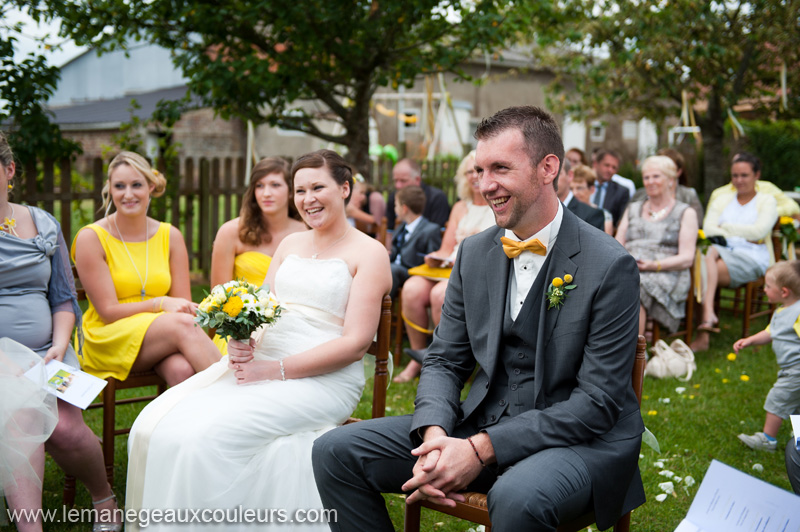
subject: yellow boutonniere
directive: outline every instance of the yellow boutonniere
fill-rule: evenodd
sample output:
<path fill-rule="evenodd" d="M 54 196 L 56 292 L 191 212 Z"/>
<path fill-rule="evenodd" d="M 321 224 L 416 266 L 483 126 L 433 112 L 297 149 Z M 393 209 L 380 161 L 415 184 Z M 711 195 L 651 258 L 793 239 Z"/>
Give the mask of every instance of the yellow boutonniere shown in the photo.
<path fill-rule="evenodd" d="M 555 308 L 559 308 L 564 302 L 568 290 L 573 290 L 578 285 L 564 283 L 571 283 L 573 279 L 573 275 L 566 274 L 563 279 L 560 277 L 555 277 L 551 282 L 546 294 L 548 305 L 548 309 Z"/>

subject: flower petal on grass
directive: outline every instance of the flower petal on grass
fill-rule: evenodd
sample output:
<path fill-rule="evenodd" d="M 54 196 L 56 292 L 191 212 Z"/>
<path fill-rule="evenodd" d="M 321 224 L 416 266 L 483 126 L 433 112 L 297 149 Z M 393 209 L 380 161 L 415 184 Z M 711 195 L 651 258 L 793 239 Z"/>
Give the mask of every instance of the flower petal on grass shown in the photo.
<path fill-rule="evenodd" d="M 659 488 L 660 489 L 666 494 L 670 494 L 674 492 L 674 483 L 670 481 L 665 482 L 661 483 L 658 484 Z"/>
<path fill-rule="evenodd" d="M 731 361 L 735 361 L 737 357 L 738 356 L 734 353 L 729 353 L 727 356 L 727 360 Z"/>
<path fill-rule="evenodd" d="M 688 487 L 695 485 L 696 481 L 695 480 L 692 476 L 688 476 L 688 474 L 684 479 L 683 481 L 685 485 L 686 486 L 690 486 Z"/>
<path fill-rule="evenodd" d="M 752 468 L 753 470 L 759 472 L 763 472 L 764 468 L 762 464 L 758 463 L 757 463 L 752 466 Z"/>
<path fill-rule="evenodd" d="M 672 478 L 675 476 L 674 472 L 673 472 L 669 470 L 663 470 L 659 472 L 659 475 L 664 476 L 668 478 Z"/>
<path fill-rule="evenodd" d="M 675 388 L 675 392 L 679 394 L 683 394 L 686 390 L 686 388 L 681 386 Z"/>
<path fill-rule="evenodd" d="M 749 375 L 743 374 L 740 376 L 740 380 L 745 381 L 743 382 L 748 382 L 750 379 Z"/>
<path fill-rule="evenodd" d="M 662 502 L 667 498 L 667 494 L 662 494 L 664 493 L 660 494 L 655 497 L 656 501 L 661 502 Z"/>

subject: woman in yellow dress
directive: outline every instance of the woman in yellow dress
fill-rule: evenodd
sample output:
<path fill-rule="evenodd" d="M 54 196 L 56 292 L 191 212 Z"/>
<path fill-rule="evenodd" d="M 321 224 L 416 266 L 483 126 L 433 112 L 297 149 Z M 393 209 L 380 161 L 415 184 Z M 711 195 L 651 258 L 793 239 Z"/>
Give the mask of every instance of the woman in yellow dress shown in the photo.
<path fill-rule="evenodd" d="M 211 270 L 211 286 L 242 278 L 253 284 L 260 286 L 264 281 L 273 254 L 285 236 L 295 232 L 306 230 L 306 226 L 300 221 L 296 208 L 290 199 L 291 183 L 289 162 L 281 158 L 272 157 L 261 160 L 251 171 L 249 186 L 243 196 L 240 216 L 223 224 L 218 231 L 213 246 Z M 227 342 L 218 336 L 213 341 L 223 354 L 227 354 Z"/>
<path fill-rule="evenodd" d="M 171 386 L 210 366 L 220 358 L 219 351 L 201 328 L 195 326 L 193 318 L 197 305 L 191 301 L 187 251 L 180 231 L 169 224 L 159 222 L 146 216 L 150 198 L 162 195 L 167 181 L 139 154 L 123 152 L 112 160 L 103 192 L 106 217 L 80 230 L 73 243 L 72 257 L 89 300 L 89 306 L 82 323 L 84 338 L 82 366 L 84 370 L 101 378 L 113 377 L 124 381 L 131 370 L 138 371 L 153 369 Z M 112 204 L 116 211 L 109 215 Z"/>

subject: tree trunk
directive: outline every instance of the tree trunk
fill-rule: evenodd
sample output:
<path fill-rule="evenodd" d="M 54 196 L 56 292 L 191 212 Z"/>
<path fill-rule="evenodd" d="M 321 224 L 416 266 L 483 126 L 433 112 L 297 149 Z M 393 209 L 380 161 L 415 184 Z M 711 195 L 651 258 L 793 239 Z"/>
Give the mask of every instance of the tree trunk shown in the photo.
<path fill-rule="evenodd" d="M 369 106 L 373 91 L 368 91 L 365 87 L 360 90 L 345 124 L 346 130 L 346 143 L 348 150 L 346 158 L 364 177 L 367 182 L 371 182 L 369 154 Z"/>
<path fill-rule="evenodd" d="M 702 127 L 704 148 L 704 194 L 707 200 L 713 190 L 727 183 L 728 165 L 723 153 L 724 141 L 724 125 L 725 119 L 722 111 L 720 97 L 713 91 L 709 96 L 707 116 L 701 123 Z"/>

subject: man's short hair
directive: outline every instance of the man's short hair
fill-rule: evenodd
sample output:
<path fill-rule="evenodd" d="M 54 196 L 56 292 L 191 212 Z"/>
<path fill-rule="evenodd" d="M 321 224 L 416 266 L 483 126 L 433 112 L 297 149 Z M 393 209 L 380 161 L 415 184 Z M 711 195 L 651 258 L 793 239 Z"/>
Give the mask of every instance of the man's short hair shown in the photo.
<path fill-rule="evenodd" d="M 411 212 L 417 215 L 421 214 L 424 209 L 426 201 L 426 197 L 422 188 L 418 186 L 408 186 L 397 191 L 395 197 L 399 205 L 408 207 Z"/>
<path fill-rule="evenodd" d="M 775 280 L 776 285 L 780 288 L 786 287 L 792 292 L 795 297 L 800 296 L 800 261 L 794 260 L 792 261 L 781 261 L 768 268 L 767 273 L 771 274 Z"/>
<path fill-rule="evenodd" d="M 414 177 L 421 176 L 421 168 L 419 164 L 414 160 L 410 158 L 404 158 L 397 162 L 395 166 L 399 165 L 402 163 L 408 166 L 411 172 Z"/>
<path fill-rule="evenodd" d="M 599 163 L 607 156 L 611 156 L 617 160 L 619 165 L 622 161 L 622 160 L 618 152 L 610 149 L 601 149 L 597 151 L 596 158 L 596 162 Z"/>
<path fill-rule="evenodd" d="M 522 132 L 526 150 L 534 168 L 549 154 L 555 155 L 560 161 L 564 161 L 564 148 L 559 128 L 554 118 L 547 112 L 538 107 L 530 106 L 519 106 L 506 108 L 481 121 L 474 135 L 477 141 L 485 140 L 496 136 L 509 129 L 516 129 Z M 557 183 L 553 185 L 557 190 Z M 560 173 L 560 165 L 557 173 Z"/>

